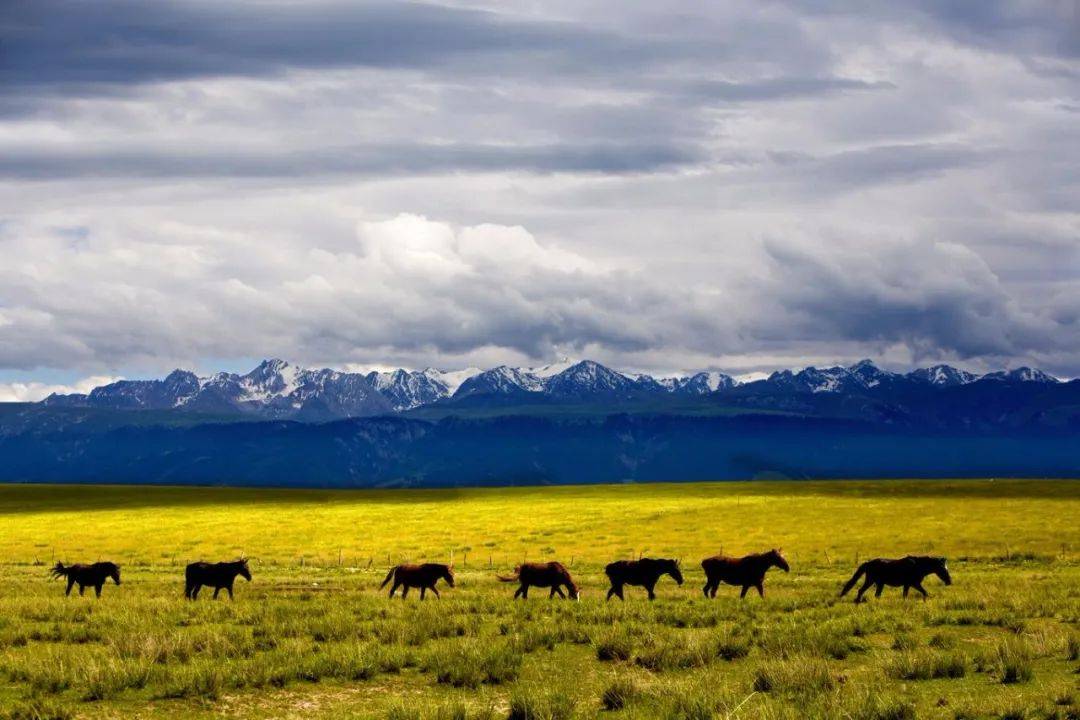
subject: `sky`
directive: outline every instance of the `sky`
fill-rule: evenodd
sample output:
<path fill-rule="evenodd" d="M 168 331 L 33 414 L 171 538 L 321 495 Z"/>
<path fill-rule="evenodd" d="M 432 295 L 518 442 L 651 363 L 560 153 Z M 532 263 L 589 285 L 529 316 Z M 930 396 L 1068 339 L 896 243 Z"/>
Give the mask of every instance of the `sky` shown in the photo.
<path fill-rule="evenodd" d="M 37 399 L 55 390 L 84 389 L 116 377 L 156 377 L 172 369 L 247 369 L 266 356 L 318 367 L 540 365 L 562 357 L 591 358 L 620 369 L 665 373 L 705 369 L 742 373 L 871 359 L 896 369 L 947 362 L 978 371 L 1033 365 L 1063 377 L 1080 376 L 1080 5 L 1073 0 L 768 0 L 644 3 L 571 1 L 400 3 L 185 0 L 6 0 L 0 4 L 0 400 Z"/>

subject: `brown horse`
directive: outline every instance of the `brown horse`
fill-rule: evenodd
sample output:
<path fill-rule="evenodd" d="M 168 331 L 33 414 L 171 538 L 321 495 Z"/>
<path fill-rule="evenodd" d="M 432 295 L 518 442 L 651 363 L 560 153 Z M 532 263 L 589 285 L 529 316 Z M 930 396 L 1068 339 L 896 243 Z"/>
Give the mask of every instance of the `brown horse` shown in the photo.
<path fill-rule="evenodd" d="M 89 586 L 94 588 L 96 597 L 100 597 L 106 580 L 111 577 L 117 586 L 121 584 L 119 566 L 111 562 L 99 562 L 91 564 L 78 564 L 65 566 L 62 562 L 57 562 L 50 572 L 51 578 L 67 577 L 67 586 L 65 595 L 69 596 L 74 585 L 78 583 L 80 596 L 84 594 L 85 588 Z"/>
<path fill-rule="evenodd" d="M 719 555 L 705 559 L 701 564 L 707 579 L 703 591 L 706 598 L 715 597 L 720 584 L 724 583 L 742 587 L 739 598 L 744 598 L 750 587 L 756 588 L 760 596 L 764 597 L 763 584 L 765 573 L 772 567 L 778 567 L 788 572 L 790 567 L 778 548 L 764 553 L 753 554 L 740 558 L 732 558 Z"/>
<path fill-rule="evenodd" d="M 647 590 L 649 600 L 655 599 L 654 588 L 660 577 L 665 574 L 670 575 L 678 585 L 683 585 L 683 580 L 678 560 L 670 559 L 643 558 L 636 561 L 630 560 L 617 561 L 609 564 L 605 567 L 605 572 L 611 584 L 606 599 L 610 600 L 612 596 L 617 596 L 620 600 L 624 600 L 623 591 L 623 585 L 640 586 Z"/>
<path fill-rule="evenodd" d="M 439 579 L 444 579 L 452 589 L 455 585 L 454 576 L 452 566 L 434 563 L 427 563 L 419 565 L 402 564 L 390 569 L 379 589 L 383 589 L 393 579 L 393 585 L 389 593 L 389 597 L 393 597 L 398 587 L 403 586 L 402 599 L 405 599 L 411 587 L 420 587 L 420 600 L 425 598 L 426 591 L 430 589 L 436 597 L 440 597 L 436 584 Z"/>
<path fill-rule="evenodd" d="M 236 577 L 241 576 L 250 582 L 252 578 L 248 565 L 247 559 L 242 558 L 235 561 L 228 562 L 208 563 L 203 561 L 187 564 L 185 572 L 185 597 L 195 601 L 199 592 L 203 586 L 214 587 L 213 599 L 217 599 L 222 588 L 226 590 L 231 601 L 234 597 L 233 588 Z"/>
<path fill-rule="evenodd" d="M 519 582 L 520 586 L 514 595 L 514 599 L 520 598 L 527 599 L 529 586 L 546 587 L 550 588 L 549 600 L 557 594 L 562 598 L 566 597 L 561 588 L 565 586 L 570 599 L 579 600 L 579 591 L 566 568 L 561 563 L 555 562 L 546 563 L 527 563 L 516 566 L 513 576 L 497 576 L 501 582 Z"/>
<path fill-rule="evenodd" d="M 903 597 L 907 597 L 912 586 L 921 593 L 924 600 L 929 596 L 921 583 L 927 575 L 936 574 L 947 586 L 952 584 L 945 557 L 917 556 L 908 556 L 901 559 L 874 559 L 861 564 L 853 576 L 845 585 L 840 593 L 841 597 L 851 590 L 861 577 L 865 575 L 866 579 L 856 596 L 855 603 L 862 601 L 864 595 L 871 586 L 876 586 L 875 597 L 880 597 L 886 585 L 894 587 L 903 586 Z"/>

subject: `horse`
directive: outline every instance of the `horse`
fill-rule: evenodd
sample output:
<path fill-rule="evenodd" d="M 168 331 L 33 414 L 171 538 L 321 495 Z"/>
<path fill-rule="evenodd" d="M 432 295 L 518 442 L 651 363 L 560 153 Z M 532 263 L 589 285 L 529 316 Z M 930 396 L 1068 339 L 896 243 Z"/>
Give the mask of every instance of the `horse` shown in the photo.
<path fill-rule="evenodd" d="M 436 597 L 441 598 L 436 586 L 439 579 L 444 579 L 449 587 L 453 588 L 455 584 L 452 565 L 432 563 L 419 564 L 421 565 L 401 564 L 390 569 L 381 585 L 380 589 L 384 588 L 393 577 L 394 582 L 389 593 L 389 597 L 393 597 L 399 586 L 403 586 L 402 599 L 405 599 L 411 587 L 420 587 L 420 600 L 425 598 L 426 590 L 430 589 Z"/>
<path fill-rule="evenodd" d="M 851 590 L 863 575 L 867 578 L 855 597 L 856 604 L 863 600 L 863 596 L 872 585 L 876 586 L 875 597 L 880 597 L 885 586 L 903 586 L 903 597 L 907 598 L 912 587 L 920 592 L 925 600 L 930 596 L 921 584 L 925 577 L 931 574 L 937 575 L 947 586 L 952 584 L 945 557 L 919 556 L 907 556 L 900 559 L 886 559 L 878 558 L 862 563 L 851 578 L 844 586 L 840 594 L 841 598 Z"/>
<path fill-rule="evenodd" d="M 732 558 L 719 555 L 708 558 L 702 561 L 701 565 L 705 572 L 707 580 L 703 588 L 705 598 L 715 597 L 720 584 L 725 583 L 731 585 L 742 586 L 740 597 L 744 599 L 750 587 L 756 587 L 760 597 L 764 597 L 763 584 L 765 574 L 772 567 L 778 567 L 786 572 L 790 572 L 790 567 L 778 548 L 764 553 L 753 554 L 740 558 Z"/>
<path fill-rule="evenodd" d="M 636 561 L 617 561 L 609 564 L 604 568 L 611 585 L 606 598 L 608 600 L 615 596 L 624 601 L 623 590 L 623 585 L 640 586 L 647 590 L 649 600 L 654 600 L 656 596 L 654 590 L 656 584 L 662 575 L 667 574 L 681 586 L 683 582 L 679 561 L 672 559 L 643 558 Z"/>
<path fill-rule="evenodd" d="M 580 596 L 578 587 L 573 581 L 567 569 L 560 562 L 549 562 L 547 563 L 526 563 L 516 566 L 513 576 L 496 576 L 502 582 L 519 582 L 520 586 L 514 594 L 514 599 L 518 598 L 527 599 L 529 586 L 546 587 L 550 588 L 549 600 L 557 594 L 565 599 L 568 593 L 570 599 L 579 600 Z M 567 594 L 563 593 L 562 587 L 566 588 Z"/>
<path fill-rule="evenodd" d="M 236 561 L 215 563 L 199 562 L 192 563 L 186 566 L 185 577 L 185 597 L 192 600 L 196 600 L 200 590 L 203 586 L 214 587 L 213 599 L 217 599 L 219 592 L 223 589 L 227 590 L 230 600 L 234 599 L 233 586 L 237 576 L 241 576 L 250 582 L 252 578 L 248 565 L 247 559 L 242 558 Z"/>
<path fill-rule="evenodd" d="M 83 596 L 86 586 L 94 587 L 96 596 L 100 598 L 104 584 L 108 578 L 112 578 L 118 587 L 121 583 L 119 566 L 111 562 L 98 562 L 91 564 L 78 564 L 65 566 L 62 562 L 57 562 L 50 574 L 52 579 L 67 577 L 67 584 L 65 596 L 69 596 L 75 583 L 79 585 L 79 595 Z"/>

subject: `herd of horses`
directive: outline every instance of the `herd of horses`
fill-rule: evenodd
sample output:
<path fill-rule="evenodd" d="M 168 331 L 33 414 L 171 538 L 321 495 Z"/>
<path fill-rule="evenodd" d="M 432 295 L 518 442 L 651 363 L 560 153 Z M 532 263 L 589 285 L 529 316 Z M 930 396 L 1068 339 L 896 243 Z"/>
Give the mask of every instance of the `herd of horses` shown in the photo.
<path fill-rule="evenodd" d="M 843 597 L 864 577 L 864 583 L 856 594 L 855 603 L 861 602 L 870 588 L 875 588 L 875 597 L 880 597 L 885 587 L 902 587 L 905 599 L 913 587 L 926 599 L 929 595 L 921 583 L 928 575 L 937 575 L 946 586 L 952 583 L 945 557 L 909 556 L 899 559 L 875 559 L 862 563 L 840 592 Z M 720 555 L 707 558 L 700 563 L 707 579 L 702 589 L 705 598 L 715 598 L 720 584 L 740 587 L 742 599 L 752 587 L 764 598 L 764 575 L 774 566 L 788 573 L 791 567 L 778 549 L 737 558 Z M 655 588 L 661 577 L 668 575 L 680 586 L 684 583 L 679 561 L 673 559 L 642 558 L 612 562 L 604 568 L 610 584 L 606 600 L 616 597 L 623 601 L 625 586 L 644 588 L 650 600 L 656 599 Z M 567 568 L 559 562 L 521 563 L 510 576 L 496 575 L 499 581 L 519 584 L 513 598 L 527 599 L 530 587 L 549 588 L 549 598 L 579 599 L 581 592 Z M 252 578 L 247 559 L 215 563 L 198 562 L 187 565 L 185 572 L 185 597 L 194 601 L 202 587 L 214 587 L 214 599 L 225 589 L 232 600 L 236 577 Z M 441 579 L 452 589 L 455 584 L 453 565 L 425 563 L 398 565 L 390 569 L 379 588 L 383 589 L 392 582 L 389 598 L 402 588 L 401 598 L 406 598 L 411 588 L 418 588 L 422 601 L 429 590 L 438 598 L 437 584 Z M 111 562 L 69 565 L 58 562 L 51 571 L 52 578 L 67 578 L 67 596 L 76 584 L 82 596 L 86 587 L 93 587 L 98 598 L 108 578 L 120 585 L 120 567 Z"/>

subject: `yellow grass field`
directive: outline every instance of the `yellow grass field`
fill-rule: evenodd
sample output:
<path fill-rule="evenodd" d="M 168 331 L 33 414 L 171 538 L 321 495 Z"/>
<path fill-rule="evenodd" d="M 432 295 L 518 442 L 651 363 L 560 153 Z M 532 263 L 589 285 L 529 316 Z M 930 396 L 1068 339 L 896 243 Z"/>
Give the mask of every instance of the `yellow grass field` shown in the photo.
<path fill-rule="evenodd" d="M 1075 481 L 966 481 L 714 483 L 427 491 L 339 491 L 0 485 L 0 568 L 9 580 L 0 593 L 0 717 L 469 717 L 550 718 L 591 717 L 752 718 L 1077 717 L 1080 640 L 1080 484 Z M 902 600 L 897 589 L 860 606 L 836 595 L 861 558 L 929 553 L 949 557 L 954 586 L 929 579 L 930 601 Z M 769 573 L 764 601 L 725 586 L 716 600 L 702 599 L 700 558 L 719 552 L 742 554 L 781 546 L 793 571 Z M 665 577 L 652 604 L 640 589 L 628 589 L 626 603 L 604 603 L 603 564 L 638 554 L 682 558 L 686 582 L 681 588 Z M 522 560 L 561 559 L 585 588 L 581 603 L 547 601 L 546 592 L 514 604 L 513 588 L 493 578 Z M 390 564 L 405 561 L 447 562 L 453 558 L 459 582 L 438 601 L 389 601 L 377 587 Z M 235 602 L 182 599 L 183 566 L 189 561 L 230 559 L 244 553 L 252 559 L 253 583 L 238 582 Z M 102 599 L 63 597 L 63 586 L 46 578 L 51 563 L 100 560 L 120 562 L 124 584 L 106 587 Z"/>

